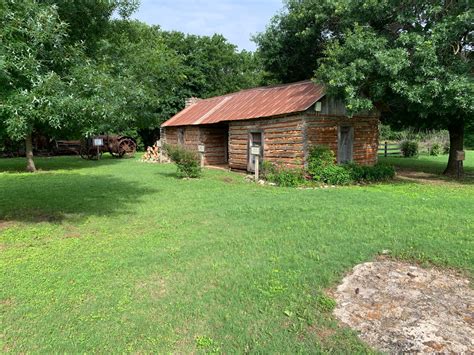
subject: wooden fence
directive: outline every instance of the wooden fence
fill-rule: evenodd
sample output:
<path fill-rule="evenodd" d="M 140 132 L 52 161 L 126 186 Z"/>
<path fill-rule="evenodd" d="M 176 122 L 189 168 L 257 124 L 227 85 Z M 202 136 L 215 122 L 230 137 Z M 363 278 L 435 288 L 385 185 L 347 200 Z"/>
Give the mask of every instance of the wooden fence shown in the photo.
<path fill-rule="evenodd" d="M 385 141 L 384 143 L 380 143 L 378 147 L 378 154 L 381 154 L 385 156 L 383 157 L 394 156 L 400 156 L 402 155 L 400 147 L 401 146 L 397 143 L 389 143 Z"/>

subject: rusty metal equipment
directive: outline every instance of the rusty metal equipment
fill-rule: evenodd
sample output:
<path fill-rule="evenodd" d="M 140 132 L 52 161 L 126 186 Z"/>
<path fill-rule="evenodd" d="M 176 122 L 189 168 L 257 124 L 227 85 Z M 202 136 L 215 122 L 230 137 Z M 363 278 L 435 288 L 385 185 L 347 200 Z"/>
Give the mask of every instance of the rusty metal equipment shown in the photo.
<path fill-rule="evenodd" d="M 83 159 L 98 159 L 105 152 L 109 152 L 112 156 L 117 158 L 130 157 L 135 154 L 137 146 L 136 141 L 132 138 L 127 136 L 111 135 L 101 135 L 96 137 L 84 139 L 81 141 L 80 154 Z M 94 145 L 94 140 L 102 140 L 103 145 L 99 146 Z"/>
<path fill-rule="evenodd" d="M 81 146 L 81 141 L 79 140 L 57 140 L 56 139 L 55 144 L 53 151 L 54 155 L 69 155 L 80 154 Z"/>

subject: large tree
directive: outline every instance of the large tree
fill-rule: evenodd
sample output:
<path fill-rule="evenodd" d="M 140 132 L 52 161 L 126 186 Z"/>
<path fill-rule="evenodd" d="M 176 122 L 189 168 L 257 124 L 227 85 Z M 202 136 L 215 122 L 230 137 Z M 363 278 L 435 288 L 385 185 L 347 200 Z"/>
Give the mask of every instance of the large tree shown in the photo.
<path fill-rule="evenodd" d="M 294 82 L 311 78 L 316 68 L 317 60 L 323 56 L 323 51 L 330 36 L 335 36 L 339 35 L 338 22 L 333 15 L 337 5 L 337 1 L 317 0 L 290 0 L 285 3 L 286 7 L 272 18 L 265 31 L 254 36 L 253 40 L 258 46 L 257 53 L 265 71 L 265 78 L 268 82 L 285 83 Z"/>
<path fill-rule="evenodd" d="M 259 59 L 252 53 L 244 50 L 240 52 L 236 46 L 228 42 L 222 35 L 204 36 L 192 35 L 174 31 L 161 31 L 161 37 L 164 44 L 180 59 L 175 73 L 179 74 L 177 78 L 170 73 L 168 78 L 174 78 L 174 85 L 164 85 L 165 81 L 155 87 L 163 89 L 160 93 L 160 103 L 156 113 L 159 120 L 155 122 L 156 130 L 143 128 L 140 131 L 145 142 L 148 135 L 150 141 L 159 134 L 158 126 L 179 111 L 184 108 L 185 99 L 190 97 L 207 98 L 257 86 L 262 84 L 262 72 Z"/>
<path fill-rule="evenodd" d="M 193 96 L 204 98 L 223 94 L 258 85 L 261 79 L 259 62 L 252 53 L 238 50 L 221 35 L 205 36 L 186 35 L 180 32 L 172 32 L 162 31 L 159 26 L 150 26 L 138 21 L 122 20 L 113 20 L 108 25 L 108 30 L 96 44 L 93 58 L 95 63 L 100 63 L 102 71 L 119 80 L 125 90 L 130 90 L 130 94 L 118 96 L 128 98 L 119 115 L 129 115 L 121 121 L 139 132 L 145 144 L 152 144 L 159 135 L 159 128 L 162 123 L 184 107 L 185 99 Z M 118 129 L 123 126 L 114 123 L 113 128 Z M 97 120 L 90 120 L 91 124 Z"/>
<path fill-rule="evenodd" d="M 205 36 L 189 35 L 179 32 L 169 32 L 163 31 L 163 37 L 166 44 L 179 55 L 183 62 L 183 74 L 186 78 L 183 88 L 184 93 L 187 97 L 194 96 L 205 98 L 223 94 L 255 86 L 261 83 L 261 75 L 260 64 L 254 54 L 246 51 L 238 51 L 236 46 L 230 43 L 221 35 Z"/>
<path fill-rule="evenodd" d="M 366 110 L 377 106 L 384 111 L 384 118 L 401 125 L 415 127 L 449 129 L 451 142 L 449 160 L 445 173 L 452 174 L 456 169 L 455 152 L 463 149 L 464 128 L 472 124 L 474 113 L 473 64 L 472 60 L 474 12 L 467 1 L 435 0 L 425 1 L 403 0 L 352 1 L 340 0 L 289 0 L 287 11 L 275 18 L 273 26 L 283 29 L 283 24 L 292 19 L 300 24 L 299 31 L 279 33 L 279 43 L 289 42 L 296 43 L 302 42 L 320 57 L 308 66 L 308 70 L 316 70 L 316 80 L 324 82 L 331 93 L 338 95 L 344 99 L 350 111 L 354 112 Z M 272 36 L 272 26 L 256 42 L 261 43 Z M 283 78 L 281 73 L 290 72 L 291 66 L 286 65 L 276 71 L 277 77 Z M 320 33 L 319 41 L 314 41 L 314 31 Z M 265 57 L 266 47 L 261 45 L 260 50 Z M 291 59 L 294 54 L 280 53 Z M 289 63 L 297 61 L 293 59 Z"/>
<path fill-rule="evenodd" d="M 100 46 L 105 46 L 93 27 L 86 25 L 87 21 L 94 23 L 97 19 L 84 19 L 78 22 L 72 21 L 74 15 L 91 6 L 95 9 L 101 3 L 103 11 L 95 16 L 101 19 L 108 16 L 108 22 L 114 10 L 118 10 L 126 16 L 136 3 L 132 0 L 87 2 L 45 1 L 26 0 L 22 1 L 0 0 L 0 93 L 0 134 L 17 141 L 24 140 L 28 171 L 36 171 L 33 155 L 32 138 L 35 131 L 50 134 L 72 132 L 82 135 L 91 135 L 114 128 L 125 127 L 135 119 L 138 108 L 132 109 L 133 103 L 142 102 L 149 98 L 138 84 L 138 79 L 128 72 L 118 73 L 108 61 L 103 59 L 102 53 L 97 54 Z M 81 37 L 81 29 L 76 27 L 85 26 Z M 63 19 L 73 22 L 67 24 Z"/>
<path fill-rule="evenodd" d="M 13 140 L 26 142 L 27 170 L 34 171 L 32 136 L 39 133 L 54 137 L 90 136 L 103 133 L 139 132 L 149 145 L 158 136 L 161 123 L 183 108 L 186 97 L 195 96 L 204 98 L 254 86 L 260 83 L 261 73 L 258 60 L 253 54 L 245 51 L 240 52 L 221 35 L 207 36 L 196 36 L 164 31 L 157 27 L 128 19 L 137 6 L 137 0 L 77 0 L 28 0 L 22 1 L 0 0 L 0 136 L 7 136 Z M 121 17 L 114 19 L 114 12 Z"/>
<path fill-rule="evenodd" d="M 56 10 L 49 6 L 41 5 L 32 0 L 16 1 L 1 0 L 0 5 L 0 69 L 0 130 L 4 130 L 12 138 L 17 140 L 24 139 L 25 143 L 28 171 L 36 171 L 33 159 L 32 140 L 32 134 L 36 126 L 41 125 L 56 128 L 63 124 L 63 118 L 54 108 L 61 99 L 64 86 L 55 68 L 62 67 L 70 60 L 69 55 L 73 49 L 67 50 L 64 44 L 66 25 L 59 20 Z"/>
<path fill-rule="evenodd" d="M 351 112 L 367 110 L 377 105 L 387 112 L 386 117 L 408 126 L 449 130 L 450 137 L 450 154 L 445 174 L 454 174 L 456 170 L 456 151 L 463 150 L 465 125 L 471 125 L 474 118 L 474 90 L 472 53 L 473 49 L 474 12 L 467 1 L 446 1 L 440 0 L 424 1 L 393 0 L 372 2 L 357 7 L 352 2 L 337 15 L 352 18 L 353 23 L 347 23 L 342 37 L 334 40 L 328 45 L 316 73 L 316 78 L 326 83 L 330 91 L 344 98 Z"/>
<path fill-rule="evenodd" d="M 98 47 L 98 42 L 102 40 L 110 30 L 112 14 L 116 13 L 122 18 L 128 19 L 139 7 L 139 0 L 46 0 L 37 0 L 41 3 L 52 5 L 56 7 L 60 19 L 67 24 L 66 32 L 67 32 L 67 40 L 71 43 L 83 42 L 85 50 L 88 55 L 92 55 Z"/>
<path fill-rule="evenodd" d="M 166 44 L 159 27 L 147 25 L 138 21 L 120 20 L 114 20 L 109 25 L 109 30 L 98 44 L 98 48 L 95 54 L 95 62 L 103 64 L 103 70 L 107 71 L 117 82 L 121 87 L 130 92 L 122 97 L 126 99 L 122 109 L 122 114 L 128 114 L 131 120 L 127 122 L 127 126 L 139 131 L 146 137 L 150 131 L 150 140 L 144 143 L 151 144 L 155 134 L 158 134 L 160 125 L 179 110 L 175 101 L 179 101 L 179 92 L 187 80 L 184 74 L 185 68 L 182 58 Z M 113 125 L 116 130 L 125 127 L 118 125 Z"/>

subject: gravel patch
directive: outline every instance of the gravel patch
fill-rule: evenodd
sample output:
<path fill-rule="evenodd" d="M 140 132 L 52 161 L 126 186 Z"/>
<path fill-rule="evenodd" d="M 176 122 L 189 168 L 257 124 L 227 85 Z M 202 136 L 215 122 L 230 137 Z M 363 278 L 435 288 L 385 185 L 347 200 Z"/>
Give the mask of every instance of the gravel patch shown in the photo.
<path fill-rule="evenodd" d="M 425 269 L 406 263 L 391 261 L 377 261 L 357 265 L 338 287 L 334 295 L 338 304 L 334 312 L 338 319 L 359 332 L 361 339 L 378 350 L 391 353 L 410 352 L 474 353 L 474 291 L 470 286 L 468 280 L 451 271 L 436 269 Z"/>

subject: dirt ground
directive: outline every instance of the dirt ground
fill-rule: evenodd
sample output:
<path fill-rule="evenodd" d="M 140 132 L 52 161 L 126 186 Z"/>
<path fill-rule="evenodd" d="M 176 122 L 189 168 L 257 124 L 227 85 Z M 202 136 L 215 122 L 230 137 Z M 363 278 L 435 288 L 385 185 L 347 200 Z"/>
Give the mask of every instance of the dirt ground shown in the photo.
<path fill-rule="evenodd" d="M 336 317 L 345 324 L 358 331 L 361 339 L 376 349 L 389 353 L 410 352 L 474 353 L 474 291 L 470 286 L 468 280 L 453 272 L 437 269 L 426 269 L 406 263 L 386 260 L 358 264 L 338 287 L 334 294 L 338 305 L 334 312 Z"/>

